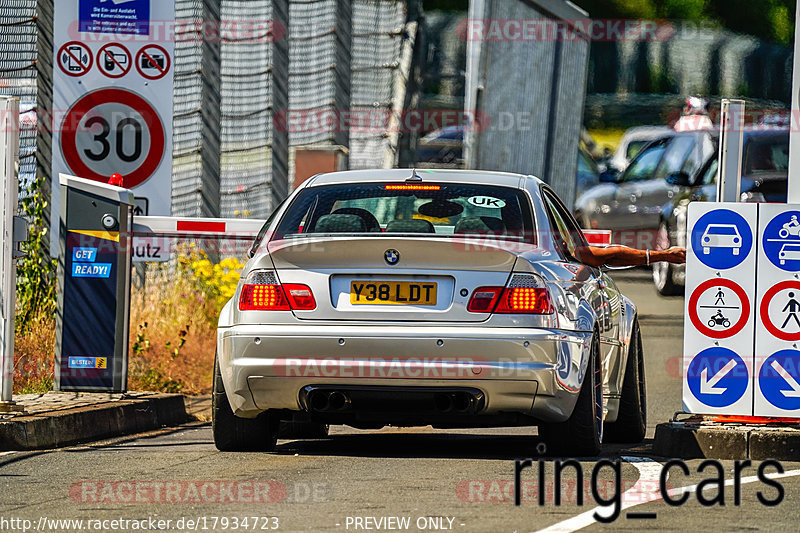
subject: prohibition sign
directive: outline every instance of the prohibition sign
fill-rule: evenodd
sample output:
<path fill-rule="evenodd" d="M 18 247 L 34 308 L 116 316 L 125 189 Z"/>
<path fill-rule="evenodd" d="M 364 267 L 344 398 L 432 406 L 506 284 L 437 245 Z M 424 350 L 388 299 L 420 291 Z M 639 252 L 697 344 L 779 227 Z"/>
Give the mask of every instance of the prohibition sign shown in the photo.
<path fill-rule="evenodd" d="M 786 341 L 795 341 L 800 340 L 800 332 L 792 333 L 787 333 L 775 325 L 772 321 L 769 314 L 769 307 L 772 300 L 776 295 L 782 291 L 789 289 L 794 289 L 800 292 L 800 282 L 791 280 L 787 280 L 777 284 L 768 290 L 763 297 L 760 308 L 760 316 L 763 324 L 766 329 L 777 338 Z"/>
<path fill-rule="evenodd" d="M 156 44 L 150 44 L 142 48 L 137 52 L 135 62 L 136 68 L 140 75 L 149 80 L 157 80 L 163 78 L 169 71 L 171 64 L 170 56 L 166 49 Z M 152 72 L 152 74 L 147 72 L 148 71 Z"/>
<path fill-rule="evenodd" d="M 722 339 L 731 337 L 738 333 L 743 329 L 747 322 L 750 314 L 750 303 L 746 293 L 738 284 L 728 279 L 720 278 L 708 280 L 702 283 L 695 289 L 690 298 L 688 306 L 689 317 L 692 323 L 699 332 L 708 337 L 716 339 Z M 739 320 L 729 328 L 724 330 L 715 330 L 708 327 L 698 315 L 698 305 L 700 296 L 707 290 L 714 287 L 724 287 L 730 289 L 736 294 L 740 301 L 742 306 L 741 313 Z"/>
<path fill-rule="evenodd" d="M 67 113 L 62 126 L 61 149 L 66 163 L 76 175 L 106 183 L 109 177 L 91 169 L 81 156 L 78 149 L 77 135 L 82 119 L 95 109 L 105 104 L 115 104 L 128 107 L 142 118 L 150 141 L 150 147 L 145 158 L 137 168 L 125 174 L 125 186 L 131 188 L 139 185 L 151 177 L 161 163 L 165 146 L 165 130 L 161 119 L 152 105 L 139 95 L 129 90 L 117 88 L 105 88 L 88 93 L 78 100 Z"/>
<path fill-rule="evenodd" d="M 63 45 L 59 50 L 56 59 L 60 69 L 69 76 L 74 77 L 84 76 L 91 69 L 93 62 L 93 56 L 91 51 L 88 46 L 78 41 L 71 41 Z"/>
<path fill-rule="evenodd" d="M 120 78 L 124 76 L 130 71 L 132 60 L 131 55 L 127 48 L 117 43 L 110 43 L 101 47 L 97 55 L 97 61 L 98 67 L 102 74 L 110 78 Z M 117 73 L 118 69 L 121 72 Z"/>

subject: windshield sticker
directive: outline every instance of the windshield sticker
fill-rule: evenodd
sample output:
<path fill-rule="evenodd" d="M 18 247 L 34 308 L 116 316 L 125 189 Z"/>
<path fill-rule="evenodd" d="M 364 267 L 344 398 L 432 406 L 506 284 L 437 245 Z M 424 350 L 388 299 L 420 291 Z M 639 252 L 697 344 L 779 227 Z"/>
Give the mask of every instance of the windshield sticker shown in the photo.
<path fill-rule="evenodd" d="M 478 207 L 493 208 L 502 208 L 506 206 L 506 202 L 500 199 L 488 196 L 474 196 L 469 198 L 468 197 L 468 202 L 473 205 Z"/>

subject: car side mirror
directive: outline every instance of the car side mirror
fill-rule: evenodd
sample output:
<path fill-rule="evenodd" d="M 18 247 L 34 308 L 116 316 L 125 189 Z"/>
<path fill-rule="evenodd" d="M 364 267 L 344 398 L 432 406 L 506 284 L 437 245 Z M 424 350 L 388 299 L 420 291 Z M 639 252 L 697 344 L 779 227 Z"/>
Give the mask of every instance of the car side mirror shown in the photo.
<path fill-rule="evenodd" d="M 686 172 L 680 171 L 669 174 L 666 178 L 667 183 L 678 186 L 682 186 L 686 187 L 691 185 L 690 180 L 690 176 Z"/>
<path fill-rule="evenodd" d="M 620 172 L 614 169 L 607 169 L 600 173 L 599 178 L 600 183 L 615 183 L 619 182 L 620 176 Z"/>

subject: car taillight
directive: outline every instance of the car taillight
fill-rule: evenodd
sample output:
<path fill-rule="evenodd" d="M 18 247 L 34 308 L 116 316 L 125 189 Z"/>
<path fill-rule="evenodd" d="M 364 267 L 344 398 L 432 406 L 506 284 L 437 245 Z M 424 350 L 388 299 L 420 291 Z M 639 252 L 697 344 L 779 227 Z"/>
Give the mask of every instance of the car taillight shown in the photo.
<path fill-rule="evenodd" d="M 481 287 L 475 290 L 468 305 L 468 312 L 514 314 L 551 314 L 554 310 L 550 294 L 543 281 L 535 275 L 515 275 L 508 287 Z"/>
<path fill-rule="evenodd" d="M 308 286 L 300 284 L 279 284 L 274 272 L 268 271 L 255 271 L 250 274 L 242 287 L 239 302 L 239 309 L 243 311 L 253 310 L 268 311 L 311 310 L 315 309 L 316 303 L 312 291 Z"/>
<path fill-rule="evenodd" d="M 547 288 L 531 288 L 519 287 L 505 289 L 494 312 L 499 313 L 548 314 L 553 313 L 553 308 Z"/>
<path fill-rule="evenodd" d="M 496 305 L 498 299 L 504 289 L 503 287 L 481 287 L 475 290 L 468 305 L 468 312 L 475 312 L 488 313 L 492 312 Z"/>

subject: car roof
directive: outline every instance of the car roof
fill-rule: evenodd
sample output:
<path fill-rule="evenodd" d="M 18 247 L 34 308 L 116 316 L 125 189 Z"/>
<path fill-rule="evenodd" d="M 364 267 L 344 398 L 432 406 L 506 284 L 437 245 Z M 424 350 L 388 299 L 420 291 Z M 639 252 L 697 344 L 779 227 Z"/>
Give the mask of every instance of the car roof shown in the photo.
<path fill-rule="evenodd" d="M 622 142 L 626 142 L 644 140 L 655 140 L 663 137 L 672 135 L 676 133 L 674 129 L 668 126 L 636 126 L 625 131 L 622 138 Z"/>
<path fill-rule="evenodd" d="M 513 173 L 477 170 L 431 169 L 366 169 L 364 170 L 351 170 L 319 174 L 306 181 L 304 186 L 309 187 L 324 185 L 371 182 L 404 182 L 412 176 L 412 171 L 418 176 L 422 178 L 422 182 L 457 183 L 462 183 L 496 185 L 517 188 L 521 188 L 524 180 L 534 180 L 538 183 L 542 182 L 534 176 L 527 176 Z"/>

